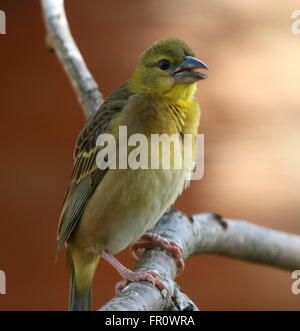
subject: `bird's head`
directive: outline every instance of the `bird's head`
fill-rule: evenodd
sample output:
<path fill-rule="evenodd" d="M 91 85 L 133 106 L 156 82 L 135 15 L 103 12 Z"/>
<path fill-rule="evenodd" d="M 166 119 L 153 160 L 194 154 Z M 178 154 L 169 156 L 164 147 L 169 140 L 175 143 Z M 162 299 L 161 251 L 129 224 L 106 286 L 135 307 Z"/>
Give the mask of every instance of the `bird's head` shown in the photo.
<path fill-rule="evenodd" d="M 195 54 L 188 45 L 179 39 L 171 38 L 167 38 L 155 43 L 142 54 L 137 66 L 129 80 L 129 85 L 131 90 L 136 93 L 160 97 L 165 97 L 173 101 L 192 98 L 196 90 L 196 83 L 201 80 L 208 77 L 204 74 L 196 70 L 199 69 L 208 69 L 206 64 L 195 58 Z"/>

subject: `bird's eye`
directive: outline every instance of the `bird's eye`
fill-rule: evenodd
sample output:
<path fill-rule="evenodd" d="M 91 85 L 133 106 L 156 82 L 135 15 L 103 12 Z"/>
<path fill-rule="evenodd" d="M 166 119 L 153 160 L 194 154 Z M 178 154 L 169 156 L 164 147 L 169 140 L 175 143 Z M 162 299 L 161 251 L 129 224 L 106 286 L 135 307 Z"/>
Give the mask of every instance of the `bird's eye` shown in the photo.
<path fill-rule="evenodd" d="M 169 60 L 165 59 L 161 59 L 158 63 L 158 67 L 162 70 L 166 70 L 170 68 L 171 66 L 171 62 Z"/>

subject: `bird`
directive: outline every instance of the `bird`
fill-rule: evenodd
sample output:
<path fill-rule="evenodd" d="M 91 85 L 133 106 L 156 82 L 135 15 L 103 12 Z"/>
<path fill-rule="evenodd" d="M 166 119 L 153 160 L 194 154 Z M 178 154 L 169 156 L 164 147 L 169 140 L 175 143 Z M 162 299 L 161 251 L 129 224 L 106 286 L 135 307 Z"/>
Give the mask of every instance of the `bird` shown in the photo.
<path fill-rule="evenodd" d="M 182 40 L 175 38 L 166 38 L 152 44 L 140 57 L 138 63 L 129 79 L 112 92 L 85 125 L 78 136 L 75 147 L 73 168 L 69 185 L 66 193 L 58 226 L 57 245 L 57 255 L 66 246 L 66 258 L 70 281 L 69 310 L 91 310 L 92 285 L 95 272 L 101 258 L 109 262 L 124 279 L 118 286 L 119 291 L 129 282 L 143 280 L 151 282 L 161 290 L 168 289 L 155 271 L 130 271 L 113 256 L 133 244 L 133 253 L 138 253 L 143 249 L 157 246 L 170 252 L 175 259 L 180 270 L 183 266 L 182 249 L 176 242 L 171 242 L 150 231 L 160 218 L 187 186 L 192 172 L 186 164 L 179 169 L 163 169 L 160 164 L 157 169 L 141 169 L 100 167 L 97 161 L 102 147 L 97 142 L 98 137 L 108 133 L 120 143 L 120 127 L 126 127 L 129 135 L 142 134 L 149 143 L 152 134 L 161 134 L 174 135 L 182 147 L 183 142 L 182 138 L 184 134 L 196 135 L 200 121 L 200 106 L 195 96 L 197 82 L 208 77 L 198 69 L 208 69 L 207 65 L 198 59 L 190 47 Z M 170 151 L 172 165 L 182 153 L 178 150 Z M 134 147 L 127 146 L 128 152 Z"/>

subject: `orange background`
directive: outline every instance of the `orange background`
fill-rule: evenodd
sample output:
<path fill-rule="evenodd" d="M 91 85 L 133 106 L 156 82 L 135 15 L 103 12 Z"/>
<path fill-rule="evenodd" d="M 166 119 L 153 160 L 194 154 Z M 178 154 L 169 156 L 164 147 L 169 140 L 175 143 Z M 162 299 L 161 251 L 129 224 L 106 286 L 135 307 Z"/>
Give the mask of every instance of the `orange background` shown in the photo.
<path fill-rule="evenodd" d="M 242 219 L 276 229 L 300 234 L 299 209 L 300 177 L 300 98 L 299 91 L 300 69 L 300 36 L 291 33 L 291 12 L 300 8 L 299 2 L 294 0 L 278 1 L 271 0 L 257 1 L 217 0 L 207 1 L 187 0 L 111 1 L 89 0 L 70 0 L 65 2 L 72 31 L 90 69 L 106 96 L 130 75 L 141 52 L 155 40 L 172 36 L 185 40 L 210 67 L 209 79 L 201 82 L 198 94 L 202 107 L 202 120 L 200 132 L 205 134 L 205 177 L 200 181 L 194 181 L 191 186 L 176 203 L 176 207 L 189 214 L 210 211 L 221 213 L 224 217 Z M 7 279 L 7 295 L 0 295 L 0 309 L 50 310 L 67 308 L 68 282 L 63 258 L 54 264 L 57 221 L 72 165 L 72 153 L 75 139 L 85 121 L 73 91 L 55 56 L 45 48 L 43 23 L 38 1 L 1 1 L 0 9 L 5 11 L 7 20 L 7 35 L 0 35 L 1 192 L 0 269 L 5 271 Z M 178 280 L 182 290 L 190 296 L 202 310 L 261 309 L 300 309 L 300 297 L 291 293 L 292 278 L 289 272 L 221 257 L 203 256 L 192 257 L 187 263 L 185 272 Z M 120 279 L 117 273 L 102 260 L 96 276 L 94 291 L 94 307 L 100 307 L 114 295 L 114 283 Z M 134 262 L 127 250 L 118 257 L 130 268 Z"/>

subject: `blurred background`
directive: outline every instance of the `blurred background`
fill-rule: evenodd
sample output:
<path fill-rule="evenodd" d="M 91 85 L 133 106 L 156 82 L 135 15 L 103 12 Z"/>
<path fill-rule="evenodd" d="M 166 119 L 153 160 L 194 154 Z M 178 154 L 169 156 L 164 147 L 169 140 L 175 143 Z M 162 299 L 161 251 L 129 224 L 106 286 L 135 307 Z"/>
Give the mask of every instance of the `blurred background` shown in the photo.
<path fill-rule="evenodd" d="M 201 82 L 198 95 L 202 108 L 202 119 L 200 132 L 205 134 L 205 177 L 199 181 L 193 181 L 191 186 L 177 201 L 175 206 L 186 213 L 217 212 L 228 218 L 241 219 L 279 230 L 300 234 L 300 89 L 300 35 L 293 35 L 291 13 L 300 7 L 299 0 L 254 0 L 212 0 L 208 1 L 184 0 L 111 0 L 66 0 L 66 9 L 72 32 L 84 57 L 102 92 L 106 96 L 130 75 L 141 52 L 153 42 L 164 37 L 178 37 L 189 43 L 200 59 L 210 66 L 209 79 Z M 63 256 L 54 264 L 57 224 L 72 165 L 72 154 L 75 140 L 85 121 L 73 91 L 57 59 L 45 46 L 44 26 L 38 1 L 8 1 L 0 0 L 0 10 L 5 10 L 7 22 L 6 35 L 0 35 L 0 71 L 1 187 L 0 270 L 5 271 L 7 279 L 7 294 L 0 296 L 0 310 L 48 310 L 67 309 L 68 283 Z M 291 291 L 292 278 L 290 272 L 221 257 L 200 255 L 188 260 L 185 271 L 178 281 L 183 291 L 189 295 L 202 310 L 279 310 L 300 309 L 300 295 L 293 295 Z M 120 278 L 111 266 L 102 260 L 96 276 L 94 291 L 94 308 L 98 308 L 114 296 L 114 285 Z M 127 249 L 118 256 L 128 268 L 135 264 Z"/>

